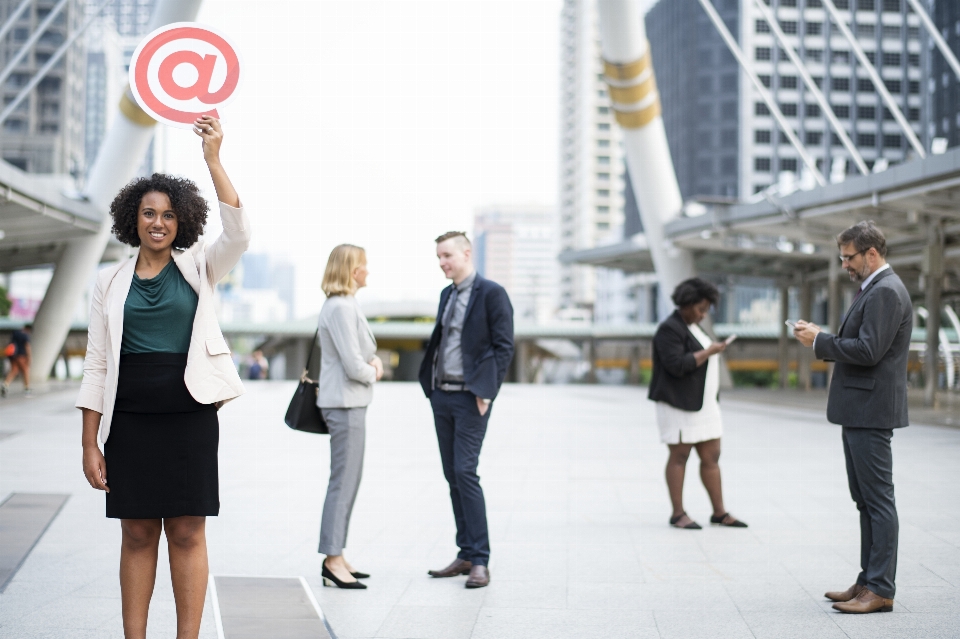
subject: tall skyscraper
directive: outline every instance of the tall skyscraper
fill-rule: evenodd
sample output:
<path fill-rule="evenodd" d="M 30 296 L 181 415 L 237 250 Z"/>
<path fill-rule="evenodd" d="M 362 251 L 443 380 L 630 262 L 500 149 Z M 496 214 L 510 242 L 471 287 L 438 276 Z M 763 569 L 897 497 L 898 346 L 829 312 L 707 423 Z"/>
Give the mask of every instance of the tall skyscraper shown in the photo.
<path fill-rule="evenodd" d="M 561 111 L 559 221 L 561 251 L 590 248 L 610 239 L 619 239 L 623 222 L 624 167 L 620 132 L 616 125 L 603 77 L 596 0 L 564 0 L 561 16 Z M 560 267 L 560 304 L 562 308 L 592 310 L 596 299 L 596 270 L 590 266 L 565 265 Z"/>
<path fill-rule="evenodd" d="M 9 163 L 31 173 L 82 174 L 84 163 L 84 49 L 82 41 L 71 47 L 3 124 L 0 133 L 0 156 Z M 80 0 L 69 0 L 31 48 L 18 62 L 2 87 L 4 104 L 9 105 L 80 24 L 84 16 L 84 6 Z M 32 0 L 27 8 L 18 17 L 0 45 L 0 68 L 6 68 L 57 5 L 50 0 Z M 0 0 L 0 24 L 5 23 L 21 4 L 21 0 Z"/>
<path fill-rule="evenodd" d="M 743 199 L 776 183 L 781 172 L 802 173 L 801 158 L 780 130 L 761 96 L 724 47 L 697 0 L 661 0 L 645 17 L 669 141 L 684 198 L 700 195 L 736 195 Z M 767 0 L 789 43 L 797 52 L 870 168 L 878 159 L 894 164 L 910 157 L 910 145 L 845 38 L 819 0 Z M 829 175 L 835 158 L 847 158 L 847 174 L 857 171 L 840 141 L 754 2 L 714 0 L 714 4 L 762 81 L 824 175 Z M 923 103 L 923 53 L 919 19 L 903 0 L 834 0 L 840 13 L 917 134 L 922 136 L 927 116 Z"/>
<path fill-rule="evenodd" d="M 949 147 L 960 145 L 960 80 L 940 52 L 928 46 L 931 51 L 931 70 L 928 89 L 931 95 L 931 127 L 934 136 L 947 139 Z M 960 2 L 945 0 L 938 0 L 933 3 L 931 16 L 955 56 L 960 56 Z"/>
<path fill-rule="evenodd" d="M 554 318 L 557 306 L 558 282 L 556 263 L 557 247 L 557 228 L 555 211 L 552 207 L 529 205 L 525 206 L 498 206 L 484 207 L 475 215 L 473 243 L 476 267 L 480 274 L 501 284 L 509 294 L 517 321 L 531 323 L 546 323 Z"/>

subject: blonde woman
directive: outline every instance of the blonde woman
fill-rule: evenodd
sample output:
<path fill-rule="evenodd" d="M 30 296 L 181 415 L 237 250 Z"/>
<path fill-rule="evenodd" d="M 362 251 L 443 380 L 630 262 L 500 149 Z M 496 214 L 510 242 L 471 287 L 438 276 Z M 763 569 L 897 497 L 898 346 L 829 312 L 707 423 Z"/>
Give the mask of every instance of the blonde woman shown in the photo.
<path fill-rule="evenodd" d="M 361 479 L 365 440 L 365 414 L 373 396 L 373 383 L 382 379 L 383 364 L 376 354 L 376 341 L 355 298 L 356 291 L 365 286 L 368 273 L 365 252 L 361 247 L 344 244 L 334 248 L 329 257 L 322 282 L 322 289 L 327 297 L 320 314 L 318 335 L 322 354 L 317 403 L 329 428 L 331 448 L 330 476 L 321 522 L 319 553 L 326 555 L 322 569 L 323 584 L 348 589 L 365 589 L 365 585 L 357 580 L 370 575 L 355 571 L 343 556 L 350 517 Z"/>

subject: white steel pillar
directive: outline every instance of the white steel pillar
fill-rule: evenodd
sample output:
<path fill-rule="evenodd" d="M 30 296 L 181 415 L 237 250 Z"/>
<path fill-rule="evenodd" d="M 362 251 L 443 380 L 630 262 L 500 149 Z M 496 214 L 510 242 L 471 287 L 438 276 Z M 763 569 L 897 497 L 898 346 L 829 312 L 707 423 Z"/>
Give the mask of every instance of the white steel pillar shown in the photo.
<path fill-rule="evenodd" d="M 628 169 L 659 284 L 658 319 L 666 318 L 673 307 L 670 297 L 678 283 L 696 275 L 691 251 L 674 247 L 664 235 L 664 225 L 681 215 L 682 199 L 671 158 L 661 114 L 661 107 L 641 9 L 638 0 L 598 0 L 601 41 L 605 75 L 617 121 L 623 129 L 623 144 Z"/>
<path fill-rule="evenodd" d="M 95 235 L 79 238 L 69 242 L 58 260 L 50 283 L 34 321 L 33 332 L 33 355 L 32 372 L 39 383 L 47 379 L 70 329 L 71 321 L 91 275 L 99 264 L 110 236 L 112 221 L 108 213 L 109 205 L 119 189 L 135 176 L 152 139 L 154 122 L 131 98 L 128 90 L 122 98 L 119 107 L 122 116 L 115 119 L 104 140 L 88 177 L 85 195 L 104 214 L 100 230 Z M 195 20 L 202 0 L 159 0 L 148 28 L 148 32 L 172 22 Z"/>

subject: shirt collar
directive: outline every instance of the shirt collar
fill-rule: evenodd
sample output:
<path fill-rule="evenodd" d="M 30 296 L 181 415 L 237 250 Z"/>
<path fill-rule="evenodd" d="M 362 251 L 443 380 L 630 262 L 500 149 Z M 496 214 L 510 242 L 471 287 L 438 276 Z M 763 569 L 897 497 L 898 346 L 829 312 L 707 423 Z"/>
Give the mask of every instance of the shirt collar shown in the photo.
<path fill-rule="evenodd" d="M 477 275 L 476 271 L 474 271 L 458 285 L 456 285 L 457 291 L 461 293 L 471 288 L 472 287 Z"/>
<path fill-rule="evenodd" d="M 860 290 L 865 290 L 877 275 L 882 272 L 890 268 L 889 262 L 882 266 L 868 276 L 863 282 L 860 287 Z"/>

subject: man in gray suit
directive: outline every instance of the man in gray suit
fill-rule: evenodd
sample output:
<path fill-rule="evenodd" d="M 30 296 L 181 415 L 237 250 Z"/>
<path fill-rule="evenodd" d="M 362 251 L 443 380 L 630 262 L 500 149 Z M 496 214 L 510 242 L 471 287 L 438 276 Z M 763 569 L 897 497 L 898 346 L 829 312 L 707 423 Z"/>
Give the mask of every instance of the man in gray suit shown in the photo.
<path fill-rule="evenodd" d="M 884 235 L 871 221 L 858 223 L 837 236 L 841 262 L 853 281 L 860 282 L 860 288 L 842 321 L 837 335 L 827 334 L 813 323 L 798 321 L 793 333 L 803 345 L 812 347 L 817 358 L 836 362 L 829 392 L 827 415 L 829 422 L 841 425 L 849 488 L 860 514 L 861 540 L 861 571 L 855 584 L 845 591 L 829 592 L 824 595 L 835 602 L 833 608 L 846 613 L 888 612 L 893 610 L 899 527 L 894 495 L 891 441 L 894 429 L 908 426 L 907 389 L 907 362 L 913 315 L 910 297 L 903 283 L 886 262 L 886 245 Z"/>

